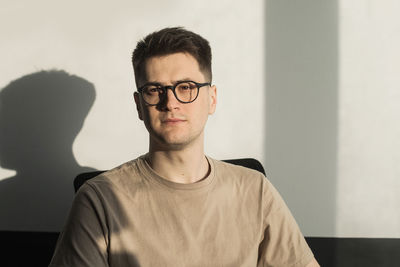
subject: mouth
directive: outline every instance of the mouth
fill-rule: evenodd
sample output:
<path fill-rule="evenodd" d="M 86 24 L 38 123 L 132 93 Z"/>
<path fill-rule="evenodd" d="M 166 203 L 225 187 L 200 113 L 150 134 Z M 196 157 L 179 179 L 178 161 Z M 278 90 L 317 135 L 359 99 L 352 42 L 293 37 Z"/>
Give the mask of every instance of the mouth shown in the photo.
<path fill-rule="evenodd" d="M 169 119 L 162 120 L 162 122 L 163 124 L 172 125 L 181 123 L 186 121 L 187 120 L 176 118 L 167 118 Z"/>

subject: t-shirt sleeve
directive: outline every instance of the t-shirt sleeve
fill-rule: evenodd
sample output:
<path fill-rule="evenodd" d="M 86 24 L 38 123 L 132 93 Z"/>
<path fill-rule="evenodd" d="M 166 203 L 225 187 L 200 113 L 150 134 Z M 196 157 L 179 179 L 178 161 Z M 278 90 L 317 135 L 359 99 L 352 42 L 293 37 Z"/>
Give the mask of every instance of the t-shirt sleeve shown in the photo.
<path fill-rule="evenodd" d="M 105 216 L 101 201 L 96 193 L 95 189 L 85 183 L 78 192 L 73 202 L 67 222 L 58 239 L 56 249 L 49 267 L 62 266 L 108 266 L 107 247 L 107 240 L 108 232 L 105 221 Z"/>
<path fill-rule="evenodd" d="M 259 252 L 258 267 L 265 266 L 283 266 L 287 267 L 294 266 L 298 267 L 307 265 L 313 258 L 313 254 L 306 242 L 296 222 L 285 203 L 277 191 L 267 179 L 264 185 L 264 198 L 263 202 L 264 206 L 264 236 L 262 241 L 259 246 Z"/>

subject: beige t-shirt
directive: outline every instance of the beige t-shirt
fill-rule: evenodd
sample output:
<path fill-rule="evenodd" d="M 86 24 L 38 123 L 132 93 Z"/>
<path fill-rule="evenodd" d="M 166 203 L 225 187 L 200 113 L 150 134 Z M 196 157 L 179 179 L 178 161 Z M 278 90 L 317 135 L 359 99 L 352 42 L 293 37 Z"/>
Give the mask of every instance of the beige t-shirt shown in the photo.
<path fill-rule="evenodd" d="M 260 172 L 208 158 L 211 169 L 209 176 L 199 182 L 191 184 L 179 184 L 164 179 L 152 170 L 143 157 L 124 164 L 85 183 L 77 193 L 64 230 L 61 234 L 50 266 L 172 266 L 176 267 L 201 266 L 305 266 L 312 260 L 313 255 L 290 212 L 276 190 Z"/>

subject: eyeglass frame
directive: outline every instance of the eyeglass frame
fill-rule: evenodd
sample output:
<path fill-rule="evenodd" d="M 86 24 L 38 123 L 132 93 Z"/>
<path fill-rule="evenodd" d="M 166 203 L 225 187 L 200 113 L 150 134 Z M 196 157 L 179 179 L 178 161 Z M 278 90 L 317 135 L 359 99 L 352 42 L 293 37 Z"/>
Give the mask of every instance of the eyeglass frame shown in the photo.
<path fill-rule="evenodd" d="M 201 87 L 207 86 L 211 86 L 211 82 L 203 83 L 199 83 L 189 80 L 185 80 L 183 81 L 179 81 L 177 82 L 173 85 L 162 86 L 161 84 L 157 83 L 147 83 L 137 89 L 145 103 L 150 106 L 155 106 L 159 105 L 162 101 L 164 101 L 167 94 L 168 89 L 172 90 L 173 93 L 175 97 L 180 103 L 187 104 L 194 102 L 198 97 L 200 90 Z M 176 88 L 179 84 L 186 83 L 190 83 L 188 82 L 196 84 L 197 90 L 197 94 L 193 100 L 189 101 L 183 101 L 178 98 L 176 92 Z M 155 104 L 151 104 L 147 102 L 143 96 L 143 92 L 144 88 L 152 85 L 156 86 L 163 92 L 160 94 L 164 96 L 162 97 L 159 96 L 159 102 Z"/>

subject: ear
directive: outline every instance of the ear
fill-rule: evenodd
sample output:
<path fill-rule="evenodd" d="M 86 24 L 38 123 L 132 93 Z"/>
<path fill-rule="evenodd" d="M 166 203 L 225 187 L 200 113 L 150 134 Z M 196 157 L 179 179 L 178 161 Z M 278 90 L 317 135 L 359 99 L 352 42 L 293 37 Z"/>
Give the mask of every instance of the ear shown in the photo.
<path fill-rule="evenodd" d="M 210 98 L 209 105 L 209 115 L 213 114 L 214 113 L 216 109 L 217 99 L 217 87 L 214 85 L 212 85 L 209 90 L 209 100 Z"/>
<path fill-rule="evenodd" d="M 138 116 L 140 120 L 143 120 L 142 108 L 140 100 L 140 96 L 138 92 L 134 92 L 134 98 L 136 106 L 137 112 L 138 112 Z"/>

